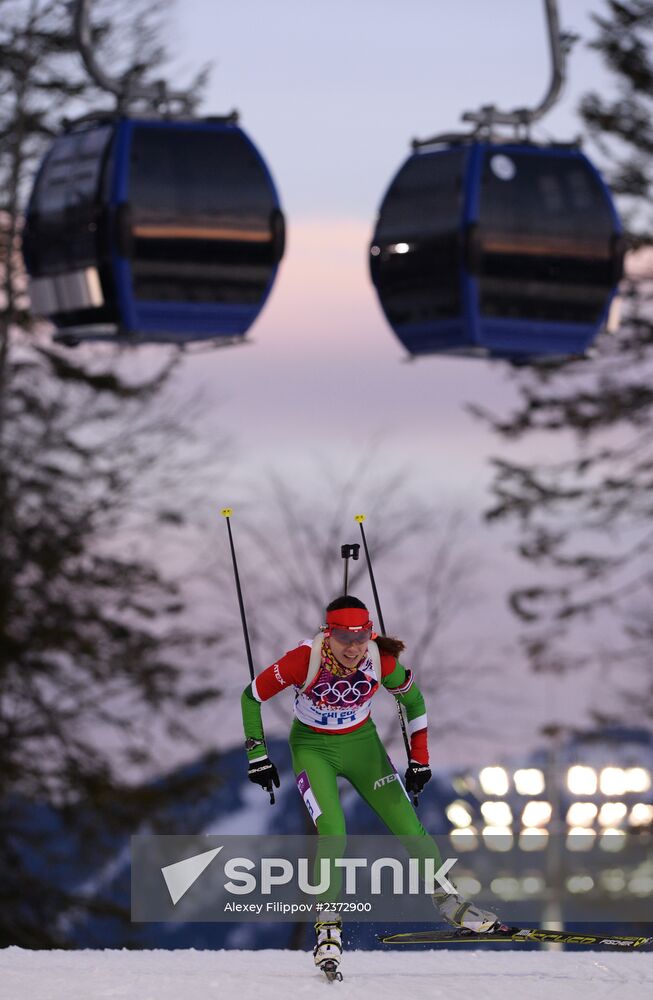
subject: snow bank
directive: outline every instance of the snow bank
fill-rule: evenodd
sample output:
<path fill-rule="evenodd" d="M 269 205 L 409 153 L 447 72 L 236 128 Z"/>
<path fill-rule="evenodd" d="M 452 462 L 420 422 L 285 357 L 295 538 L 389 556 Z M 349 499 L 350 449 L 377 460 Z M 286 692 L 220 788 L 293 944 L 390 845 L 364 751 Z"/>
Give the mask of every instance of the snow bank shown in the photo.
<path fill-rule="evenodd" d="M 329 989 L 331 1000 L 452 1000 L 465 996 L 488 1000 L 552 1000 L 598 1000 L 630 996 L 635 986 L 638 994 L 653 996 L 653 953 L 559 952 L 496 952 L 443 950 L 423 952 L 346 952 L 341 968 L 346 980 L 329 985 L 314 969 L 309 953 L 284 951 L 30 951 L 12 947 L 0 951 L 0 1000 L 219 1000 L 278 1000 L 283 997 L 314 998 Z"/>

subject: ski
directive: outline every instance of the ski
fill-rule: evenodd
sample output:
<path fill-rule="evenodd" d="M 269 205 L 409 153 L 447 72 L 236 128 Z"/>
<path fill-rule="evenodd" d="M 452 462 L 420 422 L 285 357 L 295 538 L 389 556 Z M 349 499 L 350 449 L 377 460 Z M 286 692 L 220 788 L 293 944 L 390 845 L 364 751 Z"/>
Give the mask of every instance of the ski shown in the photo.
<path fill-rule="evenodd" d="M 420 931 L 379 936 L 379 940 L 384 944 L 405 945 L 423 944 L 494 943 L 557 943 L 589 946 L 593 945 L 610 946 L 620 949 L 632 949 L 641 948 L 653 943 L 653 937 L 637 936 L 625 936 L 568 931 L 560 931 L 502 925 L 494 931 L 477 933 L 466 929 Z"/>

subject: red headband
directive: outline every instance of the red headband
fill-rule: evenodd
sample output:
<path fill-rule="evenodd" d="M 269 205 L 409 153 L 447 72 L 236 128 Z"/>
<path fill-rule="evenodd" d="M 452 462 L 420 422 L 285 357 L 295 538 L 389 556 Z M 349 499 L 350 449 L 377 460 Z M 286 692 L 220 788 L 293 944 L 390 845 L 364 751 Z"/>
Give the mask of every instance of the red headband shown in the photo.
<path fill-rule="evenodd" d="M 332 627 L 339 627 L 351 629 L 366 628 L 372 628 L 372 623 L 370 619 L 368 610 L 359 608 L 344 608 L 326 612 L 326 625 Z"/>

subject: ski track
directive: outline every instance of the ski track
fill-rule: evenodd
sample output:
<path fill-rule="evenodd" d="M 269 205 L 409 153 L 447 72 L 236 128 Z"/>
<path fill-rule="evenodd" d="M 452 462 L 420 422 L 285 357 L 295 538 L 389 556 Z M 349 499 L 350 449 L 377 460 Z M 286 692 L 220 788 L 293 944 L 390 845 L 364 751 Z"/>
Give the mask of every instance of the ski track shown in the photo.
<path fill-rule="evenodd" d="M 283 951 L 130 951 L 126 950 L 32 951 L 11 947 L 0 952 L 0 1000 L 206 1000 L 276 1000 L 284 994 L 297 998 L 316 998 L 324 989 L 345 1000 L 452 1000 L 466 993 L 487 1000 L 611 1000 L 630 995 L 634 987 L 653 996 L 653 954 L 645 953 L 503 952 L 463 951 L 396 952 L 362 951 L 345 953 L 342 965 L 345 980 L 331 985 L 314 969 L 310 953 Z"/>

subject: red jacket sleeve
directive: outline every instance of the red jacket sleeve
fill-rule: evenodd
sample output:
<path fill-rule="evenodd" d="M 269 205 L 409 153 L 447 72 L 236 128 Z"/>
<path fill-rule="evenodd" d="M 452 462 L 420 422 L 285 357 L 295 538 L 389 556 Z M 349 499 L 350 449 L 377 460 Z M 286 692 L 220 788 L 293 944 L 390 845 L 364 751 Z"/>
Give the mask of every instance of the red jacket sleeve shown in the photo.
<path fill-rule="evenodd" d="M 311 651 L 311 646 L 304 644 L 286 653 L 276 662 L 259 673 L 252 683 L 252 693 L 259 702 L 264 702 L 289 686 L 303 684 L 307 675 Z"/>
<path fill-rule="evenodd" d="M 406 668 L 393 657 L 383 653 L 381 659 L 382 675 L 384 684 L 388 689 L 406 709 L 408 733 L 410 737 L 410 758 L 422 764 L 428 765 L 429 759 L 428 747 L 427 714 L 423 696 L 414 681 L 412 671 Z M 392 677 L 392 687 L 385 681 Z M 397 676 L 391 677 L 396 670 Z"/>
<path fill-rule="evenodd" d="M 381 670 L 382 678 L 389 676 L 396 669 L 397 659 L 389 653 L 381 653 L 380 659 L 381 663 Z"/>

